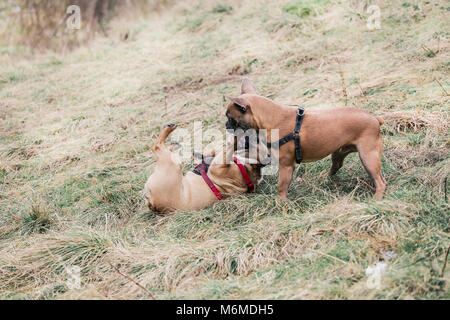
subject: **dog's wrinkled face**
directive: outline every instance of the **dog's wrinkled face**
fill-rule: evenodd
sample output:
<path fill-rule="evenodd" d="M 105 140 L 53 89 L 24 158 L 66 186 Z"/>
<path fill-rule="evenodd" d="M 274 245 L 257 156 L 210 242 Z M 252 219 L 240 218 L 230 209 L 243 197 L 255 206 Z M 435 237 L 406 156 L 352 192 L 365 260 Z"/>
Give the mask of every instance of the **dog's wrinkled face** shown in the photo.
<path fill-rule="evenodd" d="M 239 98 L 230 98 L 231 102 L 229 104 L 227 108 L 226 115 L 227 118 L 226 127 L 227 130 L 235 130 L 240 129 L 244 130 L 244 131 L 255 127 L 252 112 L 249 104 L 246 99 L 238 97 Z"/>
<path fill-rule="evenodd" d="M 234 130 L 241 129 L 245 131 L 252 128 L 257 130 L 256 124 L 254 121 L 250 103 L 251 96 L 257 94 L 256 89 L 253 83 L 248 79 L 244 79 L 242 84 L 241 91 L 241 96 L 234 98 L 228 98 L 230 102 L 227 107 L 226 114 L 227 119 L 226 126 L 227 130 Z"/>
<path fill-rule="evenodd" d="M 208 171 L 208 175 L 213 178 L 217 181 L 221 181 L 218 184 L 223 186 L 228 185 L 228 186 L 233 185 L 240 188 L 246 188 L 246 184 L 241 172 L 238 166 L 234 162 L 228 165 L 217 164 L 213 161 Z M 261 179 L 262 175 L 262 171 L 263 165 L 256 163 L 251 164 L 246 162 L 244 165 L 251 182 L 256 186 Z M 240 161 L 241 163 L 244 161 Z"/>
<path fill-rule="evenodd" d="M 267 157 L 268 150 L 265 145 L 256 145 L 256 152 L 250 152 L 249 150 L 241 149 L 234 152 L 232 145 L 228 145 L 225 153 L 224 151 L 223 159 L 220 155 L 214 158 L 209 168 L 208 174 L 222 180 L 225 180 L 234 185 L 239 184 L 238 187 L 245 187 L 246 185 L 239 167 L 235 164 L 233 160 L 229 161 L 228 164 L 223 162 L 223 160 L 228 158 L 229 160 L 234 156 L 243 164 L 252 183 L 256 186 L 262 179 L 262 169 L 264 166 L 260 160 L 260 156 Z M 225 155 L 228 151 L 229 155 Z"/>

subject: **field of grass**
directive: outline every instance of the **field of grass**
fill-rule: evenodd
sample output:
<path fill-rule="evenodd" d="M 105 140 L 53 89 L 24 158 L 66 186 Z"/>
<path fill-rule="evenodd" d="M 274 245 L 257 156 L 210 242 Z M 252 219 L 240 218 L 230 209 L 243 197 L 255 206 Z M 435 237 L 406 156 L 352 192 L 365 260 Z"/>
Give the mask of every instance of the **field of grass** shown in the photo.
<path fill-rule="evenodd" d="M 450 82 L 450 1 L 380 1 L 381 29 L 369 30 L 366 25 L 368 1 L 308 0 L 202 1 L 182 2 L 149 17 L 115 26 L 109 38 L 99 36 L 88 45 L 63 55 L 53 52 L 34 54 L 22 48 L 0 47 L 0 299 L 9 299 L 349 299 L 450 299 L 449 225 L 448 180 L 450 165 L 449 102 Z M 141 191 L 154 165 L 150 146 L 164 124 L 176 121 L 182 128 L 191 128 L 194 120 L 203 120 L 204 127 L 225 129 L 225 96 L 238 94 L 243 76 L 253 79 L 261 94 L 282 103 L 302 104 L 307 108 L 352 105 L 385 117 L 383 170 L 388 185 L 384 201 L 372 201 L 372 184 L 355 153 L 348 157 L 337 176 L 327 178 L 331 158 L 297 166 L 286 204 L 276 199 L 276 176 L 268 176 L 253 195 L 245 194 L 197 212 L 178 212 L 162 217 L 147 210 Z M 387 265 L 378 288 L 368 287 L 366 269 L 384 259 Z M 81 285 L 79 289 L 68 286 L 70 265 L 81 268 Z M 127 41 L 119 34 L 129 32 Z"/>

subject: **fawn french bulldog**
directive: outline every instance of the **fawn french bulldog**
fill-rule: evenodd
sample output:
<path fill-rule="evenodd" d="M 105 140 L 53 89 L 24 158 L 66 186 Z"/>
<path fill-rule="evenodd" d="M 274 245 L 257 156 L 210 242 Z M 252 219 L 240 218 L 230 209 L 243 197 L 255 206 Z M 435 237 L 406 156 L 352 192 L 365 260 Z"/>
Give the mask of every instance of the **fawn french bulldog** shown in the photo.
<path fill-rule="evenodd" d="M 163 128 L 152 149 L 156 159 L 156 163 L 154 171 L 150 176 L 145 184 L 144 191 L 147 206 L 152 210 L 163 213 L 179 210 L 198 210 L 208 206 L 224 198 L 246 192 L 253 192 L 254 187 L 261 178 L 261 165 L 257 159 L 248 159 L 248 152 L 241 150 L 235 152 L 231 145 L 225 146 L 223 152 L 216 155 L 214 150 L 207 156 L 203 156 L 202 164 L 198 165 L 195 170 L 184 175 L 181 170 L 180 162 L 173 152 L 175 145 L 165 145 L 165 141 L 171 132 L 177 128 L 171 123 Z"/>
<path fill-rule="evenodd" d="M 365 169 L 374 180 L 376 189 L 374 199 L 378 200 L 382 199 L 386 186 L 386 182 L 381 172 L 382 142 L 380 134 L 380 127 L 384 122 L 381 117 L 376 117 L 361 109 L 350 107 L 323 108 L 302 110 L 301 108 L 279 104 L 258 94 L 254 85 L 250 80 L 244 79 L 241 89 L 241 95 L 230 99 L 226 112 L 227 121 L 226 125 L 227 129 L 239 129 L 246 130 L 252 128 L 257 132 L 261 129 L 267 129 L 267 141 L 272 144 L 270 131 L 275 129 L 279 129 L 279 137 L 283 137 L 279 142 L 279 164 L 278 197 L 286 199 L 294 168 L 296 163 L 317 161 L 331 154 L 332 164 L 329 174 L 333 175 L 342 167 L 345 157 L 352 152 L 358 152 L 361 161 Z"/>

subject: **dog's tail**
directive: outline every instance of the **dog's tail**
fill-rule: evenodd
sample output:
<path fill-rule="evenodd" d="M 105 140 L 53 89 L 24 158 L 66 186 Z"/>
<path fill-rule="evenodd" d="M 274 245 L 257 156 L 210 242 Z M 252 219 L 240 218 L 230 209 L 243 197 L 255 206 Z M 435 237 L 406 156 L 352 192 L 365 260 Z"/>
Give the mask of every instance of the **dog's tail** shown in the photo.
<path fill-rule="evenodd" d="M 376 118 L 378 121 L 380 126 L 384 124 L 384 118 L 381 116 L 377 116 Z"/>

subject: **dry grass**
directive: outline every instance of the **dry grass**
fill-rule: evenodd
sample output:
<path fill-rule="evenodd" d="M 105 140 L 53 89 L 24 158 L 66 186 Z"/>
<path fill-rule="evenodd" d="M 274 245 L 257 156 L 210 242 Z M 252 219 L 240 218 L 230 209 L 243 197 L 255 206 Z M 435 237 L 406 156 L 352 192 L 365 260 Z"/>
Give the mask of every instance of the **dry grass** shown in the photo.
<path fill-rule="evenodd" d="M 404 134 L 413 132 L 415 133 L 431 128 L 439 133 L 446 133 L 449 129 L 449 124 L 448 113 L 444 113 L 440 112 L 433 114 L 434 113 L 415 111 L 405 111 L 401 112 L 392 112 L 388 114 L 383 117 L 387 125 L 388 130 L 393 133 L 402 133 Z"/>
<path fill-rule="evenodd" d="M 450 169 L 448 119 L 449 40 L 446 31 L 447 2 L 392 1 L 382 6 L 382 30 L 366 29 L 366 2 L 350 1 L 343 4 L 334 0 L 280 1 L 202 1 L 180 4 L 149 17 L 110 26 L 113 37 L 98 36 L 90 45 L 66 54 L 46 53 L 24 57 L 22 48 L 0 48 L 0 298 L 53 299 L 98 299 L 259 298 L 416 299 L 449 298 L 449 268 L 443 271 L 446 251 L 450 244 L 449 233 L 447 177 Z M 180 212 L 162 217 L 147 211 L 142 198 L 142 188 L 153 166 L 150 145 L 163 125 L 172 121 L 190 129 L 193 120 L 202 120 L 205 126 L 224 129 L 224 96 L 239 93 L 240 78 L 245 75 L 253 79 L 261 93 L 283 103 L 296 103 L 312 107 L 353 105 L 385 117 L 383 170 L 388 183 L 386 198 L 380 202 L 371 201 L 372 185 L 356 156 L 350 156 L 335 178 L 326 178 L 331 159 L 298 166 L 287 204 L 276 200 L 276 177 L 268 177 L 254 195 L 245 195 L 197 212 Z M 365 269 L 394 251 L 379 289 L 368 289 Z M 68 289 L 66 267 L 74 265 L 81 269 L 81 289 Z M 120 36 L 124 31 L 131 36 L 125 41 Z"/>

